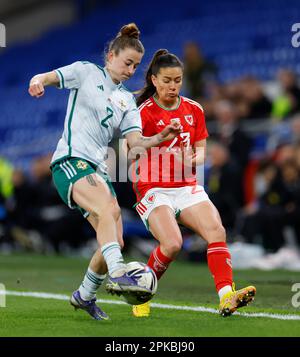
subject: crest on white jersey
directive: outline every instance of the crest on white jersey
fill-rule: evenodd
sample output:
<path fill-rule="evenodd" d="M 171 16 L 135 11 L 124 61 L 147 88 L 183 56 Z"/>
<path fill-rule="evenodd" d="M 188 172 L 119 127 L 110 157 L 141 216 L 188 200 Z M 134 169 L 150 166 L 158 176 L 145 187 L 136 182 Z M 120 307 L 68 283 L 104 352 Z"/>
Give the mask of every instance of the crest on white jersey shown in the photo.
<path fill-rule="evenodd" d="M 128 108 L 128 104 L 126 96 L 121 93 L 115 91 L 109 98 L 111 103 L 117 107 L 122 111 L 126 111 Z"/>

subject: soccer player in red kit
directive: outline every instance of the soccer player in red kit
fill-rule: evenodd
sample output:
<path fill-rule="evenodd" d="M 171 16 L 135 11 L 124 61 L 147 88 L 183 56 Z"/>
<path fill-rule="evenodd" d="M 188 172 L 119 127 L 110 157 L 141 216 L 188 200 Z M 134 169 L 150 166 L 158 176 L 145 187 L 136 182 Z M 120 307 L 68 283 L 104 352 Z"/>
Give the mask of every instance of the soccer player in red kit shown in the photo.
<path fill-rule="evenodd" d="M 253 300 L 256 290 L 255 286 L 249 286 L 240 290 L 235 291 L 234 287 L 230 252 L 226 244 L 226 233 L 217 210 L 204 190 L 203 186 L 198 185 L 196 178 L 196 167 L 204 163 L 207 132 L 203 110 L 199 103 L 179 95 L 183 78 L 183 65 L 177 57 L 166 50 L 157 50 L 149 66 L 146 76 L 146 83 L 137 100 L 141 115 L 144 136 L 151 136 L 160 132 L 166 125 L 176 122 L 182 126 L 182 132 L 170 141 L 166 141 L 157 148 L 150 149 L 143 155 L 136 159 L 134 166 L 134 188 L 137 198 L 136 210 L 147 227 L 158 241 L 159 245 L 152 251 L 147 264 L 153 269 L 159 280 L 167 269 L 169 265 L 176 257 L 182 246 L 182 237 L 178 223 L 191 229 L 208 242 L 207 257 L 208 266 L 212 274 L 220 300 L 219 310 L 222 316 L 229 316 L 238 308 L 246 305 Z M 150 316 L 150 302 L 141 305 L 133 306 L 133 314 L 137 317 Z"/>

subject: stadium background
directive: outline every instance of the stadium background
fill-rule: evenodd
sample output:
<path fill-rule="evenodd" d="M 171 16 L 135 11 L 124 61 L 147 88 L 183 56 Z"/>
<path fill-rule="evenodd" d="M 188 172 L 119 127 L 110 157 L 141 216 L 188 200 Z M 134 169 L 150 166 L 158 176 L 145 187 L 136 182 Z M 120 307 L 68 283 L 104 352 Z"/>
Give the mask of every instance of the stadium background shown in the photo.
<path fill-rule="evenodd" d="M 35 253 L 46 255 L 78 256 L 88 258 L 96 247 L 94 233 L 78 212 L 70 210 L 62 204 L 52 184 L 49 168 L 49 160 L 62 132 L 68 92 L 47 87 L 45 96 L 38 100 L 31 98 L 27 91 L 30 78 L 35 74 L 51 70 L 78 60 L 84 60 L 103 64 L 103 49 L 124 23 L 135 22 L 139 26 L 146 53 L 134 77 L 125 85 L 133 91 L 141 88 L 147 63 L 158 48 L 166 48 L 180 57 L 185 62 L 186 78 L 182 93 L 200 102 L 205 111 L 210 135 L 207 161 L 205 167 L 205 188 L 219 210 L 228 233 L 228 240 L 235 268 L 277 269 L 300 271 L 299 247 L 300 243 L 300 88 L 298 78 L 300 71 L 300 47 L 292 47 L 292 24 L 300 22 L 300 9 L 297 0 L 211 1 L 179 1 L 152 3 L 137 1 L 79 1 L 12 1 L 0 0 L 0 22 L 6 26 L 6 47 L 0 50 L 0 257 Z M 155 243 L 132 208 L 135 200 L 130 183 L 114 183 L 122 210 L 126 251 L 131 256 L 145 258 Z M 184 231 L 184 245 L 179 260 L 205 262 L 205 243 L 189 231 Z"/>

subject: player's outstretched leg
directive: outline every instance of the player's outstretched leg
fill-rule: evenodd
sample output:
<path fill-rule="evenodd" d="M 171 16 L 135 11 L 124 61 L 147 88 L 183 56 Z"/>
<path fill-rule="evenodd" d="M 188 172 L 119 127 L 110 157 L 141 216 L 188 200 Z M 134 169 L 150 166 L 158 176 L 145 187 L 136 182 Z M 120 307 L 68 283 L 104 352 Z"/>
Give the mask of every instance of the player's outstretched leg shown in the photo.
<path fill-rule="evenodd" d="M 152 295 L 150 290 L 143 286 L 140 286 L 135 278 L 131 276 L 128 276 L 126 272 L 125 272 L 121 270 L 117 271 L 112 274 L 108 276 L 108 279 L 106 285 L 106 291 L 111 294 L 123 295 L 124 294 L 131 293 L 137 295 L 146 296 L 144 297 Z"/>
<path fill-rule="evenodd" d="M 214 278 L 216 289 L 220 298 L 219 310 L 222 317 L 231 316 L 238 308 L 248 305 L 253 300 L 256 293 L 256 288 L 253 286 L 249 286 L 239 290 L 235 291 L 235 285 L 232 280 L 233 277 L 231 260 L 231 256 L 228 248 L 226 242 L 215 242 L 208 245 L 207 255 L 208 265 L 211 272 Z"/>
<path fill-rule="evenodd" d="M 225 317 L 229 316 L 237 310 L 237 309 L 247 305 L 254 300 L 254 297 L 256 293 L 256 288 L 253 286 L 249 286 L 236 291 L 233 285 L 233 291 L 231 291 L 227 293 L 221 298 L 220 303 L 219 309 L 221 316 Z"/>
<path fill-rule="evenodd" d="M 96 298 L 87 301 L 83 300 L 78 289 L 72 295 L 70 300 L 70 304 L 77 310 L 77 309 L 81 309 L 87 312 L 90 316 L 96 320 L 108 320 L 109 318 L 107 314 L 103 311 L 102 312 L 101 308 L 96 305 Z"/>
<path fill-rule="evenodd" d="M 147 264 L 155 273 L 158 281 L 168 268 L 169 265 L 173 260 L 161 252 L 160 246 L 157 246 L 152 252 L 147 263 Z M 151 312 L 151 310 L 150 301 L 146 302 L 146 303 L 138 305 L 133 305 L 132 312 L 134 317 L 149 317 Z"/>

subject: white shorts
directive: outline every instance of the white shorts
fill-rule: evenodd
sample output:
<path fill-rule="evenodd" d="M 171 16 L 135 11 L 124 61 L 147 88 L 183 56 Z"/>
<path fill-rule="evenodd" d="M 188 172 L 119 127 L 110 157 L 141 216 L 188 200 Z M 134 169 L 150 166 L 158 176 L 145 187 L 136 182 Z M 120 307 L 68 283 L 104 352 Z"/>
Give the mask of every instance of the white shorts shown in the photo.
<path fill-rule="evenodd" d="M 152 211 L 157 207 L 164 205 L 166 205 L 172 209 L 176 218 L 180 215 L 181 211 L 188 207 L 192 206 L 198 203 L 209 200 L 209 198 L 203 187 L 204 186 L 197 185 L 193 186 L 187 186 L 176 188 L 155 188 L 148 190 L 144 197 L 142 199 L 135 207 L 143 222 L 149 230 L 148 218 Z"/>

